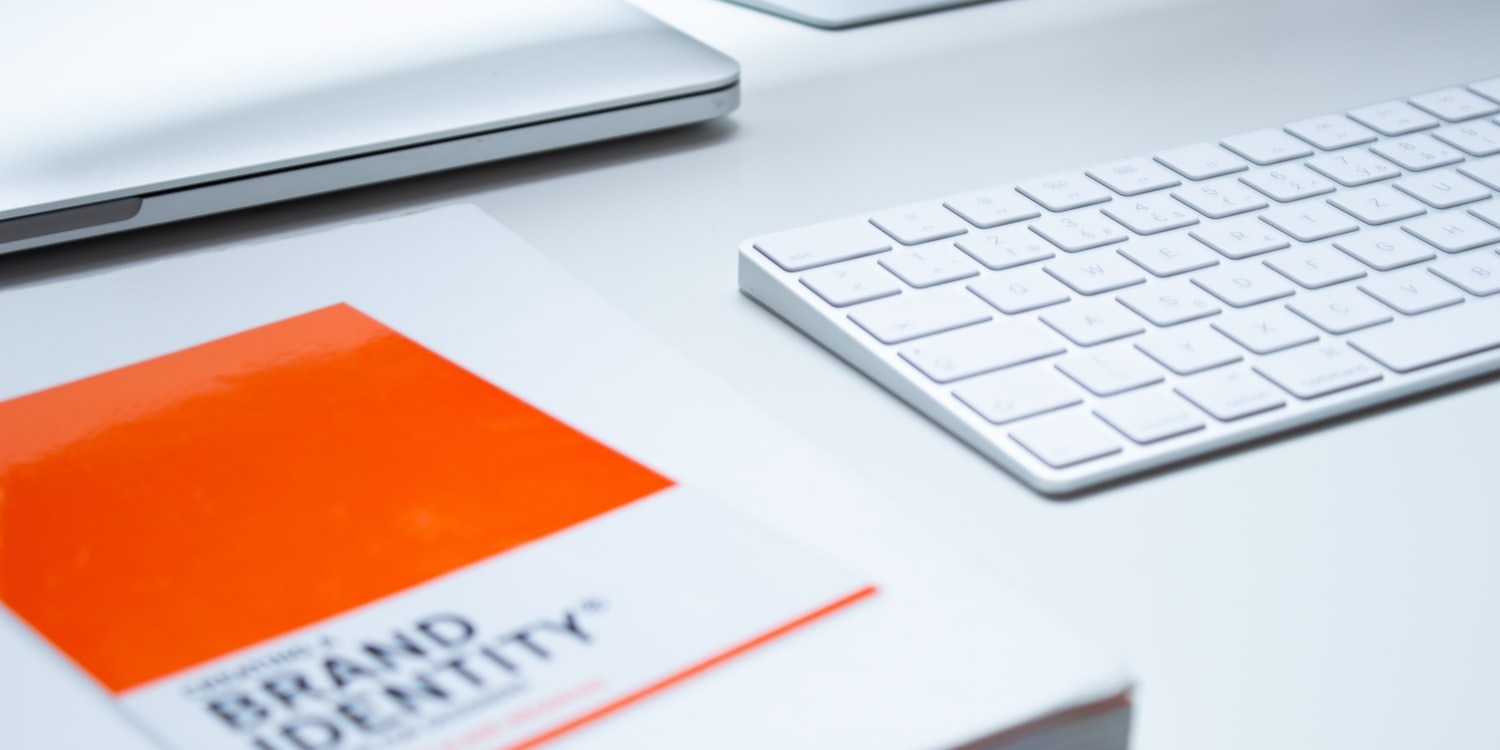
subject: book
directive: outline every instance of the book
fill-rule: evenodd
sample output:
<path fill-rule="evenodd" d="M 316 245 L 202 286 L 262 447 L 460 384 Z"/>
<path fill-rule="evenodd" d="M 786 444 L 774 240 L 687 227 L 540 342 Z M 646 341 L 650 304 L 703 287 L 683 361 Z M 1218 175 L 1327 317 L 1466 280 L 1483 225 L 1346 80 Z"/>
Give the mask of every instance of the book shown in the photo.
<path fill-rule="evenodd" d="M 899 505 L 849 477 L 472 206 L 454 206 L 283 239 L 57 279 L 0 293 L 0 317 L 37 324 L 0 333 L 0 351 L 12 363 L 0 377 L 0 658 L 5 699 L 0 746 L 210 748 L 262 750 L 449 750 L 615 746 L 1124 747 L 1128 740 L 1130 679 L 1116 661 L 901 517 Z"/>

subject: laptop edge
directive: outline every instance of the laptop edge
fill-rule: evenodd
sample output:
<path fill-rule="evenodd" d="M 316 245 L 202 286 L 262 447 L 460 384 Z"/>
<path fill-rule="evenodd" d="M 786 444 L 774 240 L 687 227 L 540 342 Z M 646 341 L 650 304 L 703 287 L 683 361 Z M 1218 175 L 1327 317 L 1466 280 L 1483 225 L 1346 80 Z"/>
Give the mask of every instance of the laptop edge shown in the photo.
<path fill-rule="evenodd" d="M 0 253 L 18 251 L 703 121 L 728 114 L 739 105 L 739 71 L 736 62 L 617 0 L 569 0 L 538 9 L 509 10 L 468 0 L 435 2 L 449 12 L 425 37 L 387 28 L 362 28 L 365 48 L 381 45 L 368 71 L 325 73 L 325 69 L 348 62 L 356 43 L 331 46 L 309 31 L 301 49 L 310 78 L 288 72 L 247 81 L 263 88 L 241 95 L 192 68 L 182 72 L 183 91 L 227 97 L 208 106 L 173 92 L 176 61 L 165 56 L 138 64 L 144 74 L 117 78 L 141 87 L 140 105 L 119 109 L 119 104 L 58 105 L 48 97 L 70 84 L 91 84 L 92 70 L 35 80 L 30 96 L 62 113 L 62 129 L 84 122 L 76 137 L 53 137 L 44 116 L 12 122 L 12 152 L 0 158 L 16 181 L 0 192 Z M 232 50 L 203 64 L 221 63 L 229 78 L 273 58 L 237 58 Z M 45 70 L 46 57 L 68 54 L 40 47 L 30 50 L 28 61 Z M 100 86 L 105 95 L 133 94 Z M 420 47 L 401 58 L 404 45 Z M 294 72 L 303 61 L 284 62 Z"/>

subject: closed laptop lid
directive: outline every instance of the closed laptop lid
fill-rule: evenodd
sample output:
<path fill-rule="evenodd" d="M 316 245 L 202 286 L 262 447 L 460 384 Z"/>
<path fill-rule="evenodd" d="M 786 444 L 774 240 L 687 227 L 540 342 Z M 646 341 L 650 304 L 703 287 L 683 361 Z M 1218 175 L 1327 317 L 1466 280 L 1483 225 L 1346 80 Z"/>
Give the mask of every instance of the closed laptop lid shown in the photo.
<path fill-rule="evenodd" d="M 132 0 L 116 2 L 28 3 L 10 11 L 0 33 L 0 65 L 7 110 L 0 129 L 0 220 L 389 150 L 698 93 L 734 85 L 739 71 L 733 61 L 618 0 L 425 0 L 399 3 L 382 0 L 259 0 L 253 3 L 200 3 L 183 0 Z"/>

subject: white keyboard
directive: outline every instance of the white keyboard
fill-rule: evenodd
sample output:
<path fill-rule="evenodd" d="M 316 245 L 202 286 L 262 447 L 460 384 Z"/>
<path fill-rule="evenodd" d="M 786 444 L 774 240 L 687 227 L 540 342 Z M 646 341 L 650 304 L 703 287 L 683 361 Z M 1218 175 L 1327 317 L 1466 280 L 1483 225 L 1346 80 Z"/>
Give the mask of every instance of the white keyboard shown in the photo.
<path fill-rule="evenodd" d="M 1043 493 L 1067 493 L 1182 459 L 1500 369 L 1500 77 L 1080 170 L 752 238 L 740 245 L 740 288 Z"/>

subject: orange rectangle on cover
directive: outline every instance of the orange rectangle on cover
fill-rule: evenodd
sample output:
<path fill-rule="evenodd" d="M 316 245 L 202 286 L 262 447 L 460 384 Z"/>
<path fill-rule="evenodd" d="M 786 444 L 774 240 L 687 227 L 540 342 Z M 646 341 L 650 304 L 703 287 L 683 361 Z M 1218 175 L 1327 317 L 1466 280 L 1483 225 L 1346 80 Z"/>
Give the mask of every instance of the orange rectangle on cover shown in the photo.
<path fill-rule="evenodd" d="M 383 597 L 558 531 L 670 486 L 671 481 L 449 362 L 352 308 L 340 304 L 0 404 L 0 599 L 116 694 L 206 660 Z"/>

